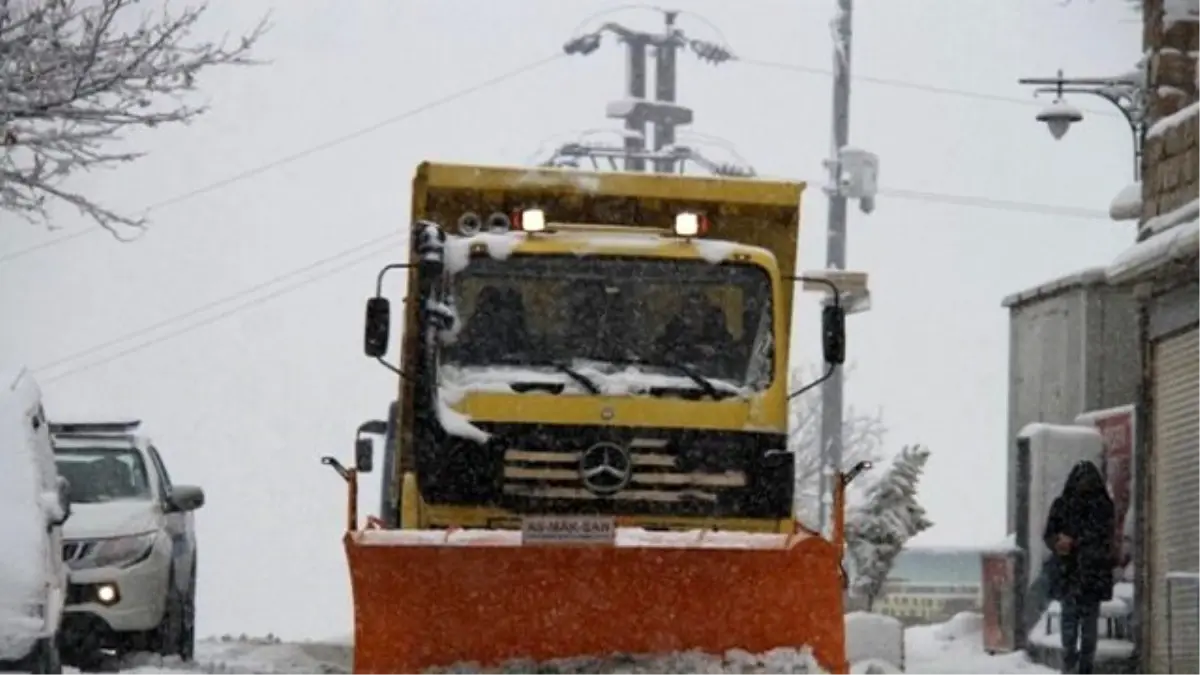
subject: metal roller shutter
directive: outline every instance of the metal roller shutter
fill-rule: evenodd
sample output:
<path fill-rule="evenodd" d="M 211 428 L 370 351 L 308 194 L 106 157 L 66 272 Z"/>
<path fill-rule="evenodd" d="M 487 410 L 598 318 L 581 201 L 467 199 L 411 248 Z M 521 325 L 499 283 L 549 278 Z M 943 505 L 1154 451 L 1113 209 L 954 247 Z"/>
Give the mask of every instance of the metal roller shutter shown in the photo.
<path fill-rule="evenodd" d="M 1152 649 L 1151 672 L 1174 673 L 1198 673 L 1200 587 L 1196 575 L 1200 567 L 1198 536 L 1200 529 L 1200 370 L 1200 341 L 1195 327 L 1155 342 L 1153 346 L 1152 421 L 1152 541 L 1150 582 L 1153 588 Z"/>

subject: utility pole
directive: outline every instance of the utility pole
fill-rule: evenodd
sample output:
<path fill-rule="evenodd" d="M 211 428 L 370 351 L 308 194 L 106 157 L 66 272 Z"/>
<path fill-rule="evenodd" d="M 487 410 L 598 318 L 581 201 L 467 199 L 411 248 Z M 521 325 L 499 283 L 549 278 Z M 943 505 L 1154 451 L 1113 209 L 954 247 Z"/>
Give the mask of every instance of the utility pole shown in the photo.
<path fill-rule="evenodd" d="M 626 46 L 626 68 L 625 99 L 609 102 L 606 117 L 623 120 L 623 147 L 569 143 L 558 148 L 547 164 L 577 166 L 580 159 L 586 159 L 599 169 L 599 160 L 604 159 L 614 168 L 617 159 L 622 159 L 625 172 L 645 172 L 648 162 L 652 171 L 660 173 L 681 173 L 686 162 L 691 161 L 718 175 L 753 176 L 752 168 L 709 161 L 698 150 L 676 144 L 676 128 L 691 124 L 694 117 L 692 109 L 677 103 L 677 58 L 679 48 L 690 47 L 699 59 L 720 64 L 734 57 L 723 45 L 688 38 L 675 24 L 679 11 L 663 10 L 664 24 L 662 32 L 636 31 L 618 23 L 608 22 L 595 31 L 575 37 L 563 46 L 567 54 L 587 55 L 599 48 L 602 34 L 606 32 L 616 35 Z M 647 99 L 648 83 L 648 62 L 651 48 L 654 56 L 654 99 Z M 652 149 L 647 148 L 647 126 L 652 133 Z"/>
<path fill-rule="evenodd" d="M 824 163 L 829 172 L 829 183 L 825 188 L 828 198 L 828 212 L 826 246 L 826 269 L 845 271 L 847 259 L 847 214 L 849 200 L 856 200 L 862 213 L 873 213 L 877 193 L 878 159 L 873 153 L 849 146 L 849 115 L 851 91 L 852 0 L 838 0 L 838 9 L 832 25 L 834 70 L 832 116 L 832 134 L 830 156 Z M 844 381 L 842 366 L 834 366 L 830 376 L 822 386 L 820 450 L 822 461 L 819 519 L 822 531 L 830 533 L 832 490 L 843 469 L 843 448 Z M 869 310 L 869 293 L 842 293 L 842 304 L 848 315 Z"/>

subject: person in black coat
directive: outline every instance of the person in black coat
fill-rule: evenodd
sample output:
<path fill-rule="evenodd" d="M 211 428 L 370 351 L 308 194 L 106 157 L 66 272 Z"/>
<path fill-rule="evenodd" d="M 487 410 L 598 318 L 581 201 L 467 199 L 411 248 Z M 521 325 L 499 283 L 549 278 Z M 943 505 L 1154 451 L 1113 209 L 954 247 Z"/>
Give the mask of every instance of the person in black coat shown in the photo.
<path fill-rule="evenodd" d="M 1061 603 L 1061 632 L 1064 651 L 1064 673 L 1092 673 L 1098 638 L 1098 627 L 1101 603 L 1112 598 L 1115 557 L 1115 524 L 1114 505 L 1107 491 L 1104 479 L 1096 465 L 1089 461 L 1081 461 L 1072 468 L 1062 493 L 1052 504 L 1044 532 L 1044 541 L 1052 553 L 1050 596 Z"/>

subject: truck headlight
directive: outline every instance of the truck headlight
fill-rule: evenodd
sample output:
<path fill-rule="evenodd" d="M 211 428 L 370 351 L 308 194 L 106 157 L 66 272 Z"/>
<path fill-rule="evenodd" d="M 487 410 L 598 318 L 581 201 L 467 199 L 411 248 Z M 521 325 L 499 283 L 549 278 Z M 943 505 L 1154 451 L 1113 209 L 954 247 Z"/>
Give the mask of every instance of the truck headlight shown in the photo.
<path fill-rule="evenodd" d="M 158 536 L 157 531 L 136 535 L 99 540 L 88 554 L 83 558 L 69 563 L 73 569 L 88 569 L 106 567 L 126 567 L 142 561 L 149 556 Z"/>

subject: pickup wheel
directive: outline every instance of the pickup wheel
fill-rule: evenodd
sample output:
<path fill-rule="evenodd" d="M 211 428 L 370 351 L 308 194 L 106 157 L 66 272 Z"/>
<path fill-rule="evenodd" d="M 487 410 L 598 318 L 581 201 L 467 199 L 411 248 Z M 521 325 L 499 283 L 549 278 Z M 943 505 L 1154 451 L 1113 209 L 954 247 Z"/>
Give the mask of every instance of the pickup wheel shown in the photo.
<path fill-rule="evenodd" d="M 184 621 L 186 600 L 183 593 L 179 590 L 172 574 L 168 581 L 167 588 L 167 596 L 162 617 L 158 626 L 151 633 L 148 646 L 150 651 L 165 656 L 180 654 L 180 647 L 182 643 L 185 630 Z"/>
<path fill-rule="evenodd" d="M 181 620 L 182 629 L 179 635 L 178 654 L 184 662 L 194 662 L 195 640 L 195 605 L 196 583 L 196 566 L 194 562 L 191 573 L 188 589 L 184 597 Z"/>

